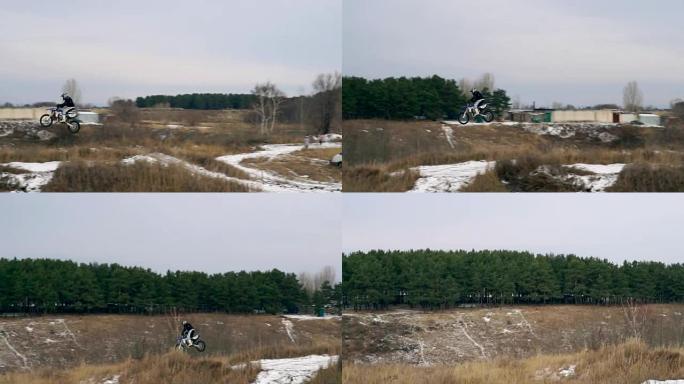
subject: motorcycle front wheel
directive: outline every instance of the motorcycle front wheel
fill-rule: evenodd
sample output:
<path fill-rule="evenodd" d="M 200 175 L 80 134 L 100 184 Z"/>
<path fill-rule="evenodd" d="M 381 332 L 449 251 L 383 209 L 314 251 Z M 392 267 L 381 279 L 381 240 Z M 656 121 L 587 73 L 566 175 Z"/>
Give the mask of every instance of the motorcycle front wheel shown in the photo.
<path fill-rule="evenodd" d="M 50 127 L 52 124 L 52 119 L 50 115 L 49 114 L 45 114 L 40 117 L 40 125 L 44 127 Z"/>
<path fill-rule="evenodd" d="M 194 345 L 194 346 L 199 352 L 203 352 L 206 348 L 206 344 L 204 341 L 200 340 L 198 340 Z"/>
<path fill-rule="evenodd" d="M 74 134 L 80 131 L 80 123 L 77 121 L 67 121 L 66 124 L 69 131 Z"/>
<path fill-rule="evenodd" d="M 494 120 L 494 114 L 490 111 L 485 111 L 482 115 L 485 121 L 486 122 L 488 123 Z"/>
<path fill-rule="evenodd" d="M 458 120 L 460 124 L 465 125 L 469 122 L 470 118 L 468 113 L 462 113 Z"/>

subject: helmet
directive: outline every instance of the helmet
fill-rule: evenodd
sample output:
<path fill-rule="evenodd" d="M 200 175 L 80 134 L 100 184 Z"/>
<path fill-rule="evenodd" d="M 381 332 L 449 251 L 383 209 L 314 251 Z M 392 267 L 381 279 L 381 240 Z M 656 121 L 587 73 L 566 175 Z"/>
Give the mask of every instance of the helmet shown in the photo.
<path fill-rule="evenodd" d="M 69 96 L 68 93 L 65 92 L 61 94 L 61 96 L 63 99 Z"/>
<path fill-rule="evenodd" d="M 477 89 L 476 88 L 472 88 L 470 92 L 474 94 L 476 91 L 477 93 Z"/>
<path fill-rule="evenodd" d="M 186 325 L 188 322 L 184 320 L 182 323 L 184 325 Z"/>

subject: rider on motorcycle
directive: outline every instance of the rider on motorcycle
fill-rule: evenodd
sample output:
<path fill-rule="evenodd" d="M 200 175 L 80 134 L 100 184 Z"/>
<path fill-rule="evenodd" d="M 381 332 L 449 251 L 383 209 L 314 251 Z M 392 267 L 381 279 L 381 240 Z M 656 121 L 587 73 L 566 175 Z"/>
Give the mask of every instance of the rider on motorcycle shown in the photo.
<path fill-rule="evenodd" d="M 64 100 L 61 104 L 57 104 L 56 107 L 60 117 L 60 122 L 65 122 L 68 113 L 75 109 L 76 106 L 73 100 L 67 93 L 63 93 L 60 97 Z"/>
<path fill-rule="evenodd" d="M 470 102 L 473 107 L 475 111 L 475 115 L 479 114 L 479 106 L 484 100 L 484 96 L 475 88 L 474 87 L 471 91 L 472 97 L 470 100 Z"/>
<path fill-rule="evenodd" d="M 193 326 L 187 321 L 184 320 L 182 323 L 181 336 L 182 338 L 184 343 L 188 346 L 192 346 L 193 342 L 193 338 L 194 339 L 198 338 L 197 333 Z"/>

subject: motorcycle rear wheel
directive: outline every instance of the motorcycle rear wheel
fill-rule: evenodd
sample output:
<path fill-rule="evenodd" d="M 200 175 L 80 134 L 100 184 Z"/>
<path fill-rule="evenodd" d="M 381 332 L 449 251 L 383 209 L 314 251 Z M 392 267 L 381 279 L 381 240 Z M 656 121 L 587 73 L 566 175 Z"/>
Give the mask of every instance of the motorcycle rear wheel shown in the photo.
<path fill-rule="evenodd" d="M 494 114 L 490 111 L 486 111 L 482 113 L 482 115 L 485 121 L 486 122 L 488 123 L 494 120 Z"/>
<path fill-rule="evenodd" d="M 75 134 L 75 133 L 79 132 L 80 128 L 80 123 L 77 121 L 71 121 L 66 123 L 67 127 L 67 128 L 71 133 Z"/>
<path fill-rule="evenodd" d="M 39 121 L 41 126 L 45 127 L 49 127 L 51 126 L 53 122 L 51 117 L 49 114 L 45 114 L 41 116 Z"/>

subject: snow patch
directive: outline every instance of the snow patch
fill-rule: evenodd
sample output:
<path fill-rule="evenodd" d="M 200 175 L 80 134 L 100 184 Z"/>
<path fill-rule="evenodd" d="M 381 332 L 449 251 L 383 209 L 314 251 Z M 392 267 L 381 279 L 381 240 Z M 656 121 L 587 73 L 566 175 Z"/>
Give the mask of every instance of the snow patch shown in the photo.
<path fill-rule="evenodd" d="M 266 359 L 256 362 L 260 365 L 261 370 L 253 384 L 303 384 L 313 379 L 319 370 L 327 368 L 337 362 L 339 356 L 317 355 L 304 356 L 306 357 L 282 359 Z"/>
<path fill-rule="evenodd" d="M 218 161 L 223 162 L 236 168 L 242 171 L 254 179 L 250 182 L 258 185 L 260 189 L 269 192 L 339 192 L 342 188 L 341 183 L 337 182 L 321 182 L 310 180 L 304 178 L 294 179 L 289 179 L 274 173 L 254 168 L 241 164 L 242 160 L 257 158 L 265 158 L 271 160 L 277 157 L 289 154 L 303 149 L 305 146 L 298 144 L 272 144 L 260 146 L 261 150 L 254 152 L 222 156 L 215 159 Z M 309 144 L 308 149 L 331 148 L 341 148 L 341 143 L 337 142 L 324 142 L 321 144 Z"/>
<path fill-rule="evenodd" d="M 566 368 L 561 368 L 558 373 L 562 377 L 570 377 L 575 375 L 575 373 L 576 365 L 570 365 Z"/>
<path fill-rule="evenodd" d="M 282 319 L 282 324 L 284 325 L 287 335 L 293 344 L 294 342 L 295 344 L 294 331 L 294 327 L 292 322 L 291 321 L 286 319 Z"/>
<path fill-rule="evenodd" d="M 617 181 L 620 173 L 626 165 L 618 163 L 605 165 L 601 164 L 589 164 L 577 163 L 579 164 L 563 165 L 567 168 L 575 168 L 594 173 L 593 175 L 571 175 L 571 178 L 577 183 L 583 185 L 584 189 L 591 192 L 602 192 L 606 189 L 614 185 Z"/>
<path fill-rule="evenodd" d="M 455 148 L 453 141 L 453 130 L 450 126 L 446 125 L 442 125 L 442 129 L 444 132 L 447 141 L 450 147 L 453 149 Z"/>
<path fill-rule="evenodd" d="M 210 171 L 205 168 L 190 163 L 172 156 L 161 153 L 152 153 L 145 155 L 136 155 L 122 160 L 121 163 L 125 165 L 131 165 L 140 162 L 145 162 L 153 164 L 158 163 L 164 166 L 173 165 L 178 165 L 183 167 L 193 174 L 199 175 L 212 178 L 221 179 L 228 181 L 237 183 L 253 190 L 257 190 L 260 188 L 260 184 L 252 181 L 231 177 L 219 172 Z"/>
<path fill-rule="evenodd" d="M 339 319 L 342 317 L 338 316 L 332 316 L 334 315 L 319 317 L 320 316 L 304 315 L 284 315 L 282 316 L 289 319 L 304 320 L 326 320 Z"/>
<path fill-rule="evenodd" d="M 577 134 L 581 134 L 591 139 L 597 139 L 604 143 L 609 143 L 619 139 L 617 136 L 605 131 L 606 127 L 615 126 L 615 124 L 609 123 L 566 123 L 550 124 L 528 123 L 520 124 L 525 131 L 539 135 L 555 136 L 564 139 L 575 137 Z"/>
<path fill-rule="evenodd" d="M 494 167 L 495 162 L 481 161 L 469 161 L 461 163 L 429 166 L 420 166 L 411 169 L 416 171 L 421 175 L 410 192 L 454 192 L 458 191 L 463 187 L 469 184 L 477 175 L 481 174 Z"/>
<path fill-rule="evenodd" d="M 8 348 L 10 350 L 22 361 L 22 368 L 25 369 L 29 369 L 28 358 L 27 360 L 26 356 L 18 352 L 15 348 L 8 340 L 5 334 L 5 330 L 1 330 L 0 337 L 5 344 Z"/>
<path fill-rule="evenodd" d="M 0 165 L 27 172 L 26 173 L 16 174 L 5 172 L 0 172 L 0 180 L 5 180 L 8 184 L 17 186 L 17 191 L 38 192 L 46 185 L 50 182 L 56 169 L 61 165 L 61 161 L 51 161 L 53 162 L 37 163 L 13 162 L 0 164 Z"/>
<path fill-rule="evenodd" d="M 104 381 L 101 382 L 101 384 L 119 384 L 119 381 L 120 375 L 115 375 L 110 378 L 105 378 Z"/>

